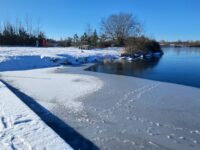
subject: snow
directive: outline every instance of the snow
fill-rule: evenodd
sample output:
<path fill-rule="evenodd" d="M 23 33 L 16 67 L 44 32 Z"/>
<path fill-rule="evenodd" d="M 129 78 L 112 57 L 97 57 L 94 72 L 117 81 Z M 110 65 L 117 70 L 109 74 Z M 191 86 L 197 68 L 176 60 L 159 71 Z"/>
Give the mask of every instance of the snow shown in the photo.
<path fill-rule="evenodd" d="M 199 100 L 200 92 L 198 88 L 187 87 L 178 85 L 123 76 L 83 71 L 88 65 L 75 67 L 71 66 L 40 69 L 21 71 L 14 71 L 1 73 L 3 79 L 14 86 L 32 97 L 44 107 L 50 111 L 76 130 L 82 135 L 90 140 L 101 149 L 146 149 L 150 150 L 171 149 L 194 150 L 198 150 L 200 138 L 199 135 L 200 121 L 198 120 L 200 112 L 199 108 L 200 104 Z M 83 83 L 88 84 L 88 87 L 92 86 L 93 88 L 89 88 L 86 93 L 82 91 L 83 88 L 77 90 L 73 88 L 74 80 L 82 87 Z M 51 82 L 56 84 L 56 88 L 46 85 L 40 78 L 50 78 Z M 62 90 L 62 97 L 52 99 L 49 95 L 60 95 Z M 70 96 L 70 92 L 81 93 L 78 97 Z M 70 97 L 72 98 L 69 103 L 69 99 L 63 99 L 63 97 Z M 38 90 L 34 86 L 41 86 Z M 59 90 L 55 91 L 57 87 Z M 62 89 L 66 86 L 65 90 Z M 67 106 L 68 102 L 70 107 Z M 59 84 L 55 83 L 59 81 Z M 39 90 L 42 90 L 41 94 Z"/>
<path fill-rule="evenodd" d="M 21 71 L 17 71 L 5 72 L 1 73 L 3 79 L 7 79 L 10 80 L 14 79 L 15 81 L 13 84 L 14 86 L 19 87 L 26 93 L 32 97 L 39 99 L 41 103 L 46 103 L 50 105 L 48 106 L 55 104 L 53 103 L 58 103 L 68 108 L 72 111 L 81 111 L 83 107 L 82 102 L 81 102 L 76 99 L 80 99 L 82 97 L 99 90 L 103 87 L 103 82 L 97 78 L 92 76 L 74 74 L 68 73 L 70 74 L 58 74 L 55 72 L 55 68 L 49 68 L 45 69 L 39 69 L 29 70 L 25 72 Z"/>
<path fill-rule="evenodd" d="M 21 150 L 42 149 L 46 149 L 51 150 L 56 149 L 71 150 L 72 148 L 66 143 L 51 129 L 33 112 L 19 99 L 10 91 L 8 89 L 1 81 L 0 84 L 0 149 L 3 150 Z"/>
<path fill-rule="evenodd" d="M 141 149 L 156 150 L 165 149 L 199 150 L 200 136 L 200 108 L 200 89 L 173 84 L 154 81 L 124 76 L 99 73 L 84 71 L 90 62 L 101 61 L 108 58 L 115 59 L 120 57 L 120 50 L 123 48 L 115 48 L 86 50 L 82 51 L 76 48 L 22 48 L 2 47 L 0 50 L 0 78 L 29 96 L 64 122 L 93 143 L 101 149 L 113 149 L 117 150 L 126 149 Z M 1 117 L 0 122 L 0 150 L 2 146 L 10 148 L 20 146 L 27 150 L 28 147 L 42 149 L 43 143 L 47 149 L 51 149 L 51 143 L 54 149 L 66 149 L 58 146 L 66 146 L 66 144 L 48 127 L 23 103 L 1 83 L 0 94 Z M 68 63 L 78 66 L 61 66 L 59 65 Z M 77 143 L 76 140 L 71 142 Z"/>
<path fill-rule="evenodd" d="M 85 50 L 81 50 L 77 48 L 72 47 L 68 48 L 44 48 L 24 47 L 0 47 L 0 71 L 22 70 L 40 68 L 58 66 L 61 64 L 68 64 L 77 65 L 86 63 L 90 63 L 94 62 L 101 61 L 104 59 L 115 59 L 120 57 L 120 53 L 122 49 L 122 48 L 114 48 L 101 49 Z"/>
<path fill-rule="evenodd" d="M 15 86 L 20 86 L 25 92 L 27 94 L 41 101 L 38 102 L 43 105 L 48 105 L 48 109 L 53 108 L 55 103 L 59 104 L 67 108 L 73 112 L 80 112 L 83 108 L 83 103 L 77 100 L 102 88 L 103 84 L 99 79 L 91 76 L 72 74 L 63 75 L 52 72 L 52 68 L 43 70 L 37 68 L 45 68 L 58 66 L 65 64 L 77 65 L 101 61 L 105 59 L 115 59 L 120 57 L 120 50 L 123 48 L 109 48 L 105 49 L 83 50 L 71 47 L 69 48 L 45 48 L 23 47 L 0 47 L 0 78 L 3 72 L 6 73 L 3 79 L 16 79 Z M 0 139 L 0 149 L 4 148 L 7 149 L 29 149 L 33 148 L 44 149 L 70 149 L 68 145 L 61 139 L 36 116 L 21 100 L 16 97 L 1 83 L 0 106 L 1 110 Z M 25 76 L 23 70 L 30 70 Z M 14 72 L 17 70 L 22 70 L 21 72 Z M 9 73 L 5 71 L 13 71 Z"/>

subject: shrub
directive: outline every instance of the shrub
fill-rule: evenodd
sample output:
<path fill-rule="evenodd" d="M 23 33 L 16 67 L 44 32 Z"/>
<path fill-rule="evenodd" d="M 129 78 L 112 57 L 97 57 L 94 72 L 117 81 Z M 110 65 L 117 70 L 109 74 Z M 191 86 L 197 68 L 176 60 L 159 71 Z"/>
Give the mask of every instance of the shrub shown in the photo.
<path fill-rule="evenodd" d="M 97 46 L 100 48 L 104 48 L 109 47 L 116 46 L 113 41 L 109 40 L 110 41 L 100 41 Z"/>
<path fill-rule="evenodd" d="M 126 40 L 125 47 L 125 53 L 132 54 L 139 52 L 147 53 L 150 52 L 160 52 L 162 51 L 160 45 L 157 41 L 147 38 L 143 36 L 141 37 L 130 37 Z"/>

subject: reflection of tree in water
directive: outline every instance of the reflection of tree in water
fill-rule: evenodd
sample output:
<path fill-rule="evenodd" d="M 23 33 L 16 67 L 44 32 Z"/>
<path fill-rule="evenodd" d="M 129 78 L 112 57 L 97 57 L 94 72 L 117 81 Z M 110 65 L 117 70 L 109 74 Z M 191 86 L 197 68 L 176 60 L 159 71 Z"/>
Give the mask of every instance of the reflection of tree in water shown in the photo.
<path fill-rule="evenodd" d="M 174 53 L 175 52 L 178 56 L 182 54 L 183 53 L 188 54 L 186 55 L 195 54 L 199 55 L 200 54 L 200 50 L 199 47 L 166 47 L 168 48 L 163 48 L 163 51 L 166 52 L 172 51 Z"/>
<path fill-rule="evenodd" d="M 100 64 L 98 64 L 89 68 L 88 70 L 98 72 L 103 72 L 115 74 L 130 75 L 136 75 L 141 73 L 145 71 L 153 68 L 158 64 L 160 59 L 158 58 L 154 58 L 150 59 L 146 59 L 142 60 L 138 59 L 131 62 L 124 60 L 119 61 L 115 62 L 111 61 L 105 61 L 104 63 Z"/>
<path fill-rule="evenodd" d="M 123 66 L 125 70 L 133 72 L 133 71 L 136 72 L 140 73 L 149 69 L 151 69 L 155 67 L 158 63 L 160 59 L 156 58 L 152 58 L 154 59 L 150 59 L 140 60 L 141 59 L 131 62 L 125 62 Z"/>

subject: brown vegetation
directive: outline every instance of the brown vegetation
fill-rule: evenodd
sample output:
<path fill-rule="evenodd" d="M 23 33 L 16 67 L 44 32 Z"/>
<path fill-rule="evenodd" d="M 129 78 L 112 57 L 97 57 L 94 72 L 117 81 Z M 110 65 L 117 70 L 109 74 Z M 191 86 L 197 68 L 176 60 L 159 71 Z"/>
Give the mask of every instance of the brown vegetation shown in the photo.
<path fill-rule="evenodd" d="M 145 53 L 152 52 L 152 53 L 156 52 L 160 52 L 162 51 L 159 43 L 154 40 L 148 38 L 143 36 L 139 37 L 130 37 L 126 40 L 125 45 L 125 53 L 132 55 L 132 54 L 140 52 L 141 53 Z"/>

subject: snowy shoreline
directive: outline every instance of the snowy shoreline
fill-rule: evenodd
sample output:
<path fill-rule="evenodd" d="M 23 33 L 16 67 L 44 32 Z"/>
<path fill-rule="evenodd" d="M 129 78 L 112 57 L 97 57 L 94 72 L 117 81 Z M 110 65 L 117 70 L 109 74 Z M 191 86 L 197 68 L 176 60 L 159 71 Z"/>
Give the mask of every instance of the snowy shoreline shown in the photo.
<path fill-rule="evenodd" d="M 0 47 L 0 71 L 1 71 L 24 70 L 42 68 L 58 66 L 64 64 L 79 65 L 81 64 L 97 62 L 102 61 L 105 59 L 116 59 L 120 57 L 122 48 L 109 48 L 101 49 L 85 50 L 81 50 L 77 48 L 72 47 L 68 48 L 36 48 L 30 47 L 32 48 L 26 47 Z"/>
<path fill-rule="evenodd" d="M 51 150 L 56 149 L 62 149 L 69 150 L 73 149 L 50 128 L 31 110 L 17 97 L 0 81 L 0 136 L 0 148 L 3 149 L 19 149 L 23 150 L 40 149 L 47 149 Z"/>
<path fill-rule="evenodd" d="M 6 75 L 6 79 L 13 77 L 20 79 L 31 79 L 32 82 L 26 82 L 28 87 L 26 93 L 31 94 L 28 92 L 31 84 L 31 89 L 35 87 L 36 98 L 42 100 L 46 105 L 45 99 L 52 99 L 48 106 L 50 107 L 54 105 L 54 100 L 58 100 L 73 112 L 81 111 L 83 106 L 81 102 L 74 100 L 94 92 L 100 89 L 104 85 L 101 81 L 94 77 L 88 76 L 81 76 L 73 74 L 67 76 L 59 75 L 55 73 L 49 73 L 52 67 L 58 66 L 62 64 L 68 64 L 77 65 L 85 63 L 89 63 L 99 61 L 101 61 L 106 58 L 111 59 L 115 59 L 119 57 L 121 48 L 103 49 L 97 49 L 89 51 L 87 50 L 82 50 L 75 48 L 44 48 L 22 47 L 0 47 L 0 78 L 2 78 L 1 75 L 10 71 L 13 73 L 17 70 L 21 70 L 22 74 L 18 73 L 13 76 Z M 54 147 L 53 149 L 70 149 L 66 143 L 56 134 L 50 128 L 45 125 L 41 119 L 35 114 L 18 98 L 4 86 L 4 89 L 1 88 L 1 91 L 6 90 L 9 95 L 7 95 L 10 99 L 10 95 L 15 98 L 6 101 L 7 97 L 2 97 L 2 91 L 0 99 L 1 109 L 4 114 L 1 114 L 1 118 L 2 122 L 1 127 L 1 141 L 0 148 L 6 149 L 8 148 L 15 149 L 28 149 L 37 148 L 41 149 L 45 148 L 50 149 Z M 12 124 L 12 128 L 8 134 L 7 131 L 9 129 L 3 126 L 7 126 L 4 121 L 4 118 L 8 115 L 10 115 L 14 121 L 19 122 L 14 125 L 15 123 Z M 33 70 L 28 77 L 23 76 L 23 70 Z M 41 140 L 34 139 L 37 135 L 41 138 L 43 138 L 45 143 L 40 146 Z M 40 70 L 35 75 L 34 71 L 40 68 L 49 68 L 44 72 Z M 9 104 L 16 104 L 15 107 L 19 107 L 22 112 L 15 111 L 15 108 Z M 33 124 L 37 124 L 37 126 L 32 129 L 26 130 Z M 54 87 L 54 89 L 50 88 L 50 91 L 41 89 L 48 89 L 43 87 Z M 3 110 L 2 104 L 6 106 L 7 111 Z M 40 131 L 40 127 L 42 133 L 35 133 L 35 129 L 36 130 Z M 67 85 L 59 86 L 64 82 L 68 83 Z M 30 140 L 27 142 L 19 142 L 25 140 L 23 139 Z M 31 116 L 27 116 L 26 111 L 31 114 Z M 51 137 L 56 138 L 52 141 Z M 29 144 L 31 138 L 33 141 Z M 64 93 L 68 93 L 67 97 Z M 4 84 L 0 82 L 2 86 Z M 26 134 L 31 136 L 25 136 Z M 47 134 L 49 136 L 46 139 Z M 20 136 L 22 138 L 16 138 Z M 49 95 L 48 98 L 45 96 Z M 22 126 L 17 125 L 19 124 Z"/>
<path fill-rule="evenodd" d="M 0 129 L 1 127 L 0 148 L 7 149 L 7 148 L 14 149 L 29 149 L 36 148 L 41 149 L 45 148 L 50 149 L 72 149 L 57 134 L 44 124 L 42 120 L 35 114 L 18 98 L 4 85 L 0 81 L 1 89 L 0 100 L 1 116 Z M 97 49 L 90 51 L 85 50 L 80 50 L 76 48 L 44 48 L 22 47 L 0 47 L 0 74 L 6 71 L 22 70 L 29 70 L 41 68 L 47 68 L 61 65 L 62 64 L 68 64 L 77 65 L 85 63 L 89 63 L 99 61 L 108 58 L 114 59 L 119 57 L 120 52 L 120 48 L 104 49 Z M 28 84 L 35 88 L 37 95 L 43 95 L 44 97 L 39 96 L 39 99 L 46 100 L 52 99 L 51 105 L 53 105 L 55 99 L 59 99 L 60 103 L 65 103 L 65 106 L 74 111 L 81 111 L 82 107 L 82 103 L 74 100 L 82 96 L 96 91 L 103 86 L 103 83 L 97 79 L 93 77 L 73 75 L 63 76 L 58 76 L 54 73 L 50 77 L 50 73 L 39 72 L 38 76 L 32 72 L 27 79 L 32 79 L 33 82 L 28 82 Z M 54 92 L 50 91 L 44 91 L 39 88 L 42 83 L 44 87 L 54 87 Z M 5 121 L 7 115 L 14 122 L 7 125 Z M 16 78 L 23 79 L 23 71 L 21 76 L 18 72 L 15 76 Z M 62 83 L 67 81 L 68 85 L 60 87 L 60 83 Z M 68 93 L 68 101 L 66 101 L 66 97 L 62 94 Z M 43 143 L 36 138 L 43 139 Z M 34 85 L 34 83 L 39 83 L 39 85 Z M 39 82 L 34 82 L 38 80 L 42 80 Z M 8 129 L 7 126 L 11 126 Z M 76 89 L 76 91 L 72 90 Z"/>

